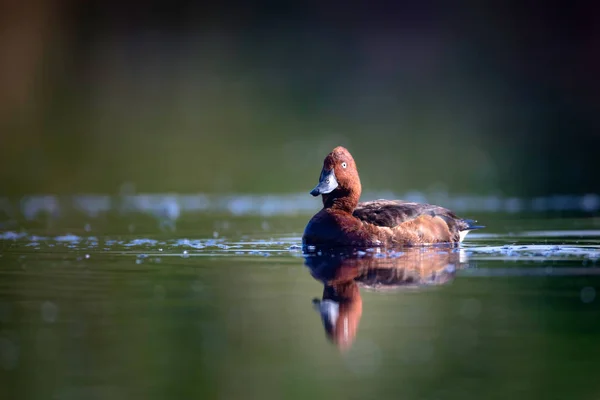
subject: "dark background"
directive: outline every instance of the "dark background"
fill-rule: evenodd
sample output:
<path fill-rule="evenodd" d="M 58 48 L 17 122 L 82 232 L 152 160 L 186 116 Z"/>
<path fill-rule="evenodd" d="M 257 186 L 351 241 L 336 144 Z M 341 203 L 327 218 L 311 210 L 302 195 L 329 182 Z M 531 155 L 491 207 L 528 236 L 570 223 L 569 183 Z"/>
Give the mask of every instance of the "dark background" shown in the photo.
<path fill-rule="evenodd" d="M 2 2 L 0 19 L 0 184 L 6 194 L 57 193 L 116 193 L 124 182 L 133 183 L 139 192 L 279 193 L 308 191 L 316 182 L 323 157 L 336 145 L 346 145 L 357 160 L 365 190 L 446 190 L 452 193 L 497 194 L 521 196 L 598 192 L 600 107 L 600 22 L 598 7 L 589 2 L 479 1 L 447 2 L 305 2 L 298 4 L 279 2 L 194 2 L 44 1 Z"/>

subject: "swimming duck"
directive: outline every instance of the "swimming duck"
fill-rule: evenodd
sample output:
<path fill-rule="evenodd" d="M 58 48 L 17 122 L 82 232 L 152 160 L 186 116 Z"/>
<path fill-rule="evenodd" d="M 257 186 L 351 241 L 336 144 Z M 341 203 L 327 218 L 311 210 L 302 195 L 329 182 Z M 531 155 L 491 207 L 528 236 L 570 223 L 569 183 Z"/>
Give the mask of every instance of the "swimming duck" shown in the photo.
<path fill-rule="evenodd" d="M 361 184 L 356 165 L 352 156 L 346 148 L 339 146 L 325 157 L 318 185 L 309 193 L 314 196 L 322 196 L 323 208 L 308 222 L 303 235 L 304 245 L 373 247 L 384 246 L 406 246 L 461 242 L 469 231 L 484 227 L 473 225 L 476 221 L 459 218 L 451 210 L 435 205 L 389 200 L 378 200 L 358 203 L 361 193 Z"/>

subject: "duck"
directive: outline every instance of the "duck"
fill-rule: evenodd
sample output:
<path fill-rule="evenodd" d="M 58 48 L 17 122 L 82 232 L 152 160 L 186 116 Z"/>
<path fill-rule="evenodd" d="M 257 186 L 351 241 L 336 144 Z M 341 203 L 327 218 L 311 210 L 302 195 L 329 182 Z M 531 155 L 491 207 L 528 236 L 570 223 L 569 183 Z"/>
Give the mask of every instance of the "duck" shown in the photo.
<path fill-rule="evenodd" d="M 335 247 L 339 246 L 370 247 L 423 246 L 425 245 L 450 244 L 456 245 L 461 242 L 470 231 L 485 227 L 474 224 L 478 221 L 460 218 L 449 209 L 435 205 L 397 200 L 379 200 L 359 202 L 362 189 L 357 167 L 354 159 L 346 147 L 338 146 L 325 157 L 317 186 L 310 193 L 313 197 L 321 196 L 323 208 L 312 217 L 305 228 L 302 239 L 304 246 Z"/>

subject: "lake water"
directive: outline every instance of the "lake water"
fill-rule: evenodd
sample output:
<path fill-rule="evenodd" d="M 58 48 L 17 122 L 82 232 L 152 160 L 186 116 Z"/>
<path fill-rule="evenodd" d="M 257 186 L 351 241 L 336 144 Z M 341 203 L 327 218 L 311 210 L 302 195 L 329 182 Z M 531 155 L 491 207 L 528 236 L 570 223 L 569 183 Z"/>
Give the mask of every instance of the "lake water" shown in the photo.
<path fill-rule="evenodd" d="M 0 381 L 4 399 L 258 398 L 289 399 L 323 398 L 334 399 L 389 398 L 415 399 L 600 398 L 600 220 L 591 217 L 563 218 L 493 214 L 479 220 L 489 228 L 470 234 L 461 248 L 415 248 L 381 252 L 364 250 L 350 256 L 301 251 L 301 232 L 309 216 L 249 217 L 224 216 L 190 221 L 172 232 L 151 230 L 142 221 L 117 227 L 109 221 L 102 228 L 81 221 L 29 226 L 23 229 L 7 226 L 0 232 Z"/>

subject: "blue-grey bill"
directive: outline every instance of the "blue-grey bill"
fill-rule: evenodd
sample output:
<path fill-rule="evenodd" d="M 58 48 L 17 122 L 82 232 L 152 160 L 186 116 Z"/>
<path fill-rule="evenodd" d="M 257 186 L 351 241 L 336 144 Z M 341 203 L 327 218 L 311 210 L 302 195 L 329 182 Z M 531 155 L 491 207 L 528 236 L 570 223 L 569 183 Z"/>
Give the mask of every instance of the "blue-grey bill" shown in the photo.
<path fill-rule="evenodd" d="M 323 170 L 318 184 L 310 193 L 313 196 L 317 196 L 322 194 L 326 194 L 330 193 L 338 187 L 338 183 L 333 169 L 327 171 Z"/>

